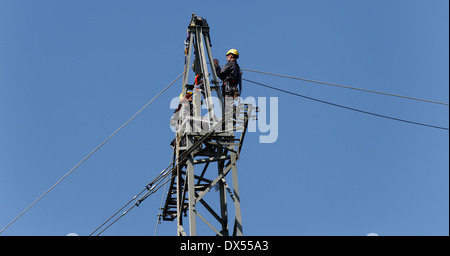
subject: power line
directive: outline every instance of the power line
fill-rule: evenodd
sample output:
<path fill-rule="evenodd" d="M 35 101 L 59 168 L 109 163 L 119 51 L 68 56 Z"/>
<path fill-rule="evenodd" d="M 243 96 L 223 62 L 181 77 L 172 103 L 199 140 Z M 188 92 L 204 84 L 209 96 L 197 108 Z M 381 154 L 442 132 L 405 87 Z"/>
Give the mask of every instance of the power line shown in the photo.
<path fill-rule="evenodd" d="M 54 188 L 69 175 L 74 171 L 84 162 L 91 156 L 107 142 L 116 134 L 130 122 L 156 99 L 172 85 L 182 76 L 183 76 L 184 72 L 181 74 L 173 81 L 168 85 L 151 100 L 145 105 L 129 119 L 98 146 L 93 150 L 83 159 L 68 172 L 52 186 L 44 193 L 38 198 L 21 213 L 14 219 L 5 227 L 0 231 L 0 235 L 3 232 L 16 221 L 33 206 L 39 201 Z"/>
<path fill-rule="evenodd" d="M 242 68 L 241 67 L 242 70 L 263 74 L 275 76 L 292 79 L 297 80 L 314 83 L 333 86 L 343 88 L 361 91 L 378 94 L 396 97 L 425 102 L 449 106 L 449 104 L 447 103 L 435 101 L 428 100 L 419 98 L 406 96 L 395 94 L 377 91 L 359 88 L 343 85 L 332 83 L 325 82 L 314 80 L 296 77 L 272 73 L 261 71 Z"/>
<path fill-rule="evenodd" d="M 397 118 L 379 114 L 374 113 L 358 109 L 341 105 L 322 100 L 310 97 L 296 93 L 281 89 L 271 86 L 257 82 L 242 78 L 242 80 L 268 88 L 286 93 L 296 96 L 311 100 L 322 103 L 354 111 L 370 115 L 379 117 L 393 120 L 407 123 L 417 125 L 433 128 L 445 130 L 449 131 L 449 128 L 442 127 L 433 125 L 411 121 Z"/>
<path fill-rule="evenodd" d="M 162 194 L 161 202 L 157 217 L 157 220 L 155 228 L 154 236 L 156 236 L 158 228 L 159 223 L 160 225 L 161 219 L 161 212 L 163 208 L 164 198 L 165 193 L 166 195 L 167 182 L 164 187 L 164 190 Z M 171 158 L 169 159 L 173 159 L 174 155 L 174 151 L 172 151 Z"/>
<path fill-rule="evenodd" d="M 123 206 L 116 212 L 89 235 L 89 236 L 93 236 L 97 231 L 99 231 L 95 236 L 99 236 L 101 234 L 105 231 L 120 219 L 130 212 L 134 207 L 139 206 L 142 201 L 143 201 L 151 195 L 157 192 L 161 187 L 166 185 L 171 179 L 168 179 L 160 185 L 159 184 L 167 177 L 173 172 L 174 168 L 167 170 L 169 168 L 165 168 L 160 174 L 157 178 L 145 186 L 146 187 L 142 190 L 127 203 Z M 132 202 L 146 190 L 149 190 L 140 198 L 129 208 L 119 216 L 115 218 L 112 222 L 100 231 L 99 230 L 101 228 L 109 222 L 126 207 Z"/>

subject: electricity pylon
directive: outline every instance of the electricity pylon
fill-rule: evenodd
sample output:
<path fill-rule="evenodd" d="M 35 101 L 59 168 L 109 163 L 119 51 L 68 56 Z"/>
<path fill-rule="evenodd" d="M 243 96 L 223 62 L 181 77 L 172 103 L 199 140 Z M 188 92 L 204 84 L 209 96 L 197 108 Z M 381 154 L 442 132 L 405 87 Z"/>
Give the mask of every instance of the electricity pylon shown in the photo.
<path fill-rule="evenodd" d="M 174 168 L 162 213 L 163 220 L 170 221 L 177 220 L 177 235 L 197 235 L 197 217 L 203 221 L 218 235 L 230 235 L 228 205 L 234 206 L 234 221 L 231 234 L 241 236 L 243 232 L 237 165 L 247 128 L 248 123 L 253 107 L 249 104 L 235 104 L 233 113 L 225 112 L 225 103 L 215 70 L 211 50 L 210 29 L 205 18 L 197 17 L 194 12 L 188 27 L 188 34 L 185 44 L 185 71 L 182 86 L 182 99 L 189 91 L 193 90 L 192 111 L 187 111 L 187 115 L 179 115 L 176 135 L 174 146 Z M 219 200 L 215 200 L 216 205 L 206 202 L 206 196 L 210 194 L 217 194 L 211 191 L 218 191 Z M 188 83 L 191 66 L 195 75 L 195 81 L 192 85 Z M 183 217 L 188 217 L 189 234 L 184 227 Z M 230 172 L 232 177 L 232 188 L 228 184 L 226 178 Z M 215 107 L 212 95 L 212 91 L 216 92 L 218 101 Z M 202 105 L 206 110 L 206 114 L 202 117 Z M 220 109 L 219 113 L 214 112 L 215 108 Z M 191 58 L 194 54 L 193 64 L 191 65 Z M 213 196 L 207 196 L 209 200 Z M 215 170 L 214 165 L 218 165 Z M 232 200 L 230 204 L 228 198 Z M 219 206 L 217 210 L 217 201 Z"/>

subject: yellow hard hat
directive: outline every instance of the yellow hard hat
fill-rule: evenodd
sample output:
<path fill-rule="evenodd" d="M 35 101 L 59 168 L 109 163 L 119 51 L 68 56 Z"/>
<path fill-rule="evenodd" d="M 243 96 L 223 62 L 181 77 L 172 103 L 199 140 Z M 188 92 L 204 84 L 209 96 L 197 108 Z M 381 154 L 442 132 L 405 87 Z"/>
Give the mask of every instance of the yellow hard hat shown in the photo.
<path fill-rule="evenodd" d="M 193 93 L 189 91 L 187 91 L 186 96 L 188 95 L 192 95 Z M 179 97 L 181 102 L 182 98 L 183 99 L 182 95 L 184 94 L 182 92 Z"/>
<path fill-rule="evenodd" d="M 235 49 L 230 49 L 227 53 L 226 55 L 231 54 L 235 55 L 237 59 L 238 57 L 239 59 L 239 54 L 237 50 Z"/>

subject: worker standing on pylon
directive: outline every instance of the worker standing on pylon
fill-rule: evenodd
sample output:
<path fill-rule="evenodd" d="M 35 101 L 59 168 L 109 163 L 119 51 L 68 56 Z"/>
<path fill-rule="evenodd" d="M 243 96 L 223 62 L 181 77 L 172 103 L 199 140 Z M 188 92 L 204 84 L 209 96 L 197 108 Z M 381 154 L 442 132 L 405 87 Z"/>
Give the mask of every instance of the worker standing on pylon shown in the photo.
<path fill-rule="evenodd" d="M 176 132 L 179 132 L 181 128 L 181 122 L 183 118 L 188 116 L 192 116 L 193 112 L 192 101 L 193 92 L 187 91 L 186 96 L 182 98 L 182 94 L 180 94 L 180 102 L 172 117 L 170 121 L 170 125 L 175 127 L 176 128 Z"/>
<path fill-rule="evenodd" d="M 215 66 L 217 75 L 223 82 L 223 86 L 222 90 L 224 97 L 232 97 L 233 99 L 239 96 L 241 92 L 242 88 L 241 83 L 241 73 L 239 65 L 237 64 L 237 60 L 239 57 L 239 52 L 235 49 L 231 49 L 227 52 L 226 56 L 227 64 L 222 68 L 220 68 L 218 59 L 214 59 Z M 237 88 L 239 84 L 239 89 Z"/>
<path fill-rule="evenodd" d="M 172 117 L 170 121 L 170 125 L 174 127 L 175 127 L 175 132 L 181 132 L 181 129 L 183 129 L 182 124 L 184 118 L 193 115 L 192 99 L 193 93 L 189 91 L 187 91 L 186 95 L 183 99 L 182 94 L 181 92 L 180 97 L 180 102 Z M 174 148 L 176 144 L 176 140 L 174 139 L 170 144 L 172 148 Z M 184 138 L 180 141 L 181 146 L 185 146 L 186 143 Z"/>
<path fill-rule="evenodd" d="M 224 108 L 225 117 L 231 115 L 235 116 L 234 105 L 234 98 L 239 97 L 242 89 L 241 82 L 241 73 L 240 68 L 236 61 L 239 57 L 239 52 L 235 49 L 231 49 L 227 52 L 226 56 L 227 64 L 222 68 L 220 68 L 218 59 L 214 59 L 214 63 L 216 70 L 217 75 L 223 82 L 222 90 L 224 97 L 225 110 Z M 229 121 L 225 123 L 222 128 L 225 130 L 231 129 L 234 125 L 231 117 L 226 119 Z M 239 84 L 239 89 L 237 88 Z"/>

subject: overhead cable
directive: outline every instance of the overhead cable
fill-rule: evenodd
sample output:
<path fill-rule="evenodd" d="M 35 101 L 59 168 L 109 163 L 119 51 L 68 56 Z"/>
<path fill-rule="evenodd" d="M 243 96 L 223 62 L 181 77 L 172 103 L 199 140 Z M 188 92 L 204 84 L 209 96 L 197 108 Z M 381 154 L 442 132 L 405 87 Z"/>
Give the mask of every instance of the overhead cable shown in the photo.
<path fill-rule="evenodd" d="M 402 119 L 388 116 L 374 113 L 354 108 L 341 105 L 322 100 L 303 95 L 289 91 L 278 88 L 265 84 L 242 78 L 242 80 L 258 85 L 275 90 L 290 94 L 296 96 L 311 100 L 322 103 L 354 111 L 370 115 L 379 117 L 393 120 L 407 123 L 417 125 L 433 128 L 445 130 L 449 131 L 449 128 L 421 123 Z"/>
<path fill-rule="evenodd" d="M 89 236 L 94 236 L 92 235 L 98 236 L 131 211 L 134 207 L 139 206 L 141 202 L 148 198 L 151 195 L 157 192 L 161 187 L 166 185 L 171 179 L 167 179 L 164 183 L 160 184 L 167 176 L 168 178 L 173 171 L 173 168 L 168 171 L 166 167 L 157 178 L 145 186 L 145 188 L 141 191 L 123 206 L 91 233 Z M 137 199 L 135 203 L 112 221 L 110 221 L 126 207 L 131 203 L 146 190 L 149 190 L 141 198 Z M 101 230 L 99 229 L 108 223 L 110 223 L 106 227 Z M 164 174 L 161 176 L 162 172 Z M 94 233 L 99 232 L 96 234 Z"/>
<path fill-rule="evenodd" d="M 308 79 L 278 74 L 261 71 L 249 69 L 241 68 L 241 69 L 246 71 L 275 76 L 292 79 L 297 80 L 314 83 L 333 86 L 343 88 L 361 91 L 378 94 L 396 97 L 425 102 L 449 106 L 449 103 L 435 101 L 418 98 L 389 93 L 371 90 L 354 87 L 343 85 L 338 84 L 319 81 Z"/>
<path fill-rule="evenodd" d="M 167 182 L 164 187 L 164 189 L 162 195 L 161 202 L 157 217 L 157 223 L 156 221 L 154 236 L 156 236 L 159 224 L 161 223 L 161 218 L 162 214 L 161 213 L 163 208 L 164 198 L 165 193 L 166 195 Z M 174 155 L 174 151 L 172 151 L 171 158 L 169 159 L 173 159 Z"/>
<path fill-rule="evenodd" d="M 3 232 L 11 225 L 16 221 L 33 206 L 39 201 L 54 188 L 69 175 L 74 171 L 84 162 L 91 156 L 107 142 L 116 134 L 129 123 L 155 100 L 171 86 L 182 76 L 183 76 L 184 72 L 168 85 L 151 100 L 146 104 L 137 112 L 130 118 L 121 126 L 106 139 L 93 150 L 83 159 L 68 172 L 52 186 L 44 193 L 38 198 L 21 213 L 14 219 L 5 227 L 0 231 L 0 235 Z"/>

